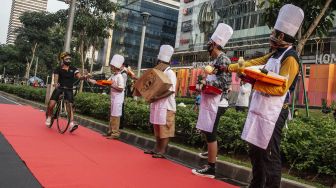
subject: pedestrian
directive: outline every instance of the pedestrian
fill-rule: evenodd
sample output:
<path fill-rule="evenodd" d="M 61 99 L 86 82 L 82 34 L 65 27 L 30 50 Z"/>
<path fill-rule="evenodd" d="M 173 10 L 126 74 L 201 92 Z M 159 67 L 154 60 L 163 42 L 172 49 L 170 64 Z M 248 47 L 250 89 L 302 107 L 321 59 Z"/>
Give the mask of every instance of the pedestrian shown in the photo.
<path fill-rule="evenodd" d="M 273 52 L 262 57 L 245 62 L 244 67 L 259 65 L 264 65 L 263 71 L 267 74 L 268 70 L 287 78 L 287 80 L 283 85 L 279 86 L 252 79 L 245 79 L 253 85 L 254 92 L 251 101 L 247 117 L 241 137 L 241 138 L 249 143 L 249 154 L 252 165 L 252 172 L 253 176 L 249 188 L 271 187 L 279 188 L 281 181 L 281 170 L 282 166 L 280 152 L 280 145 L 282 134 L 282 129 L 286 122 L 289 112 L 288 104 L 290 95 L 294 90 L 298 78 L 299 68 L 299 62 L 298 55 L 294 48 L 295 36 L 301 25 L 304 17 L 304 13 L 301 8 L 290 4 L 286 4 L 281 8 L 276 22 L 270 38 L 270 46 Z M 223 68 L 225 70 L 231 72 L 238 72 L 239 69 L 237 63 Z"/>
<path fill-rule="evenodd" d="M 110 88 L 111 103 L 110 108 L 110 117 L 109 128 L 107 133 L 103 135 L 109 139 L 118 139 L 120 136 L 120 129 L 119 131 L 120 123 L 120 118 L 122 115 L 122 107 L 124 100 L 124 92 L 125 84 L 124 79 L 121 73 L 123 62 L 124 64 L 124 57 L 121 55 L 115 54 L 112 58 L 110 62 L 110 65 L 112 73 L 111 77 L 107 80 L 112 81 Z M 96 80 L 90 79 L 89 78 L 89 82 L 95 84 L 97 83 Z"/>
<path fill-rule="evenodd" d="M 250 96 L 252 88 L 252 86 L 251 84 L 246 82 L 243 80 L 240 81 L 240 86 L 237 100 L 235 106 L 236 111 L 245 112 L 248 108 Z"/>
<path fill-rule="evenodd" d="M 194 111 L 197 112 L 199 111 L 199 108 L 201 100 L 201 95 L 199 91 L 196 91 L 196 96 L 195 100 Z"/>
<path fill-rule="evenodd" d="M 130 66 L 126 63 L 124 61 L 121 71 L 122 69 L 121 74 L 124 80 L 124 97 L 125 99 L 128 95 L 130 91 L 129 92 L 129 87 L 130 83 L 128 81 L 128 77 L 133 80 L 136 80 L 137 78 L 133 72 L 131 71 Z M 122 114 L 120 122 L 120 129 L 122 129 L 124 128 L 125 120 L 125 101 L 122 106 Z"/>
<path fill-rule="evenodd" d="M 202 158 L 207 159 L 208 163 L 200 168 L 191 170 L 193 174 L 204 177 L 215 178 L 215 164 L 217 156 L 218 151 L 217 140 L 217 131 L 220 118 L 225 112 L 229 106 L 228 101 L 228 92 L 229 92 L 232 80 L 232 74 L 224 72 L 219 68 L 222 66 L 228 66 L 231 62 L 229 58 L 225 56 L 223 49 L 228 40 L 232 37 L 233 31 L 231 27 L 221 22 L 217 27 L 210 40 L 207 45 L 210 56 L 215 59 L 214 68 L 213 74 L 209 74 L 205 80 L 201 81 L 203 85 L 211 85 L 221 89 L 223 94 L 217 95 L 211 94 L 207 94 L 204 92 L 201 93 L 201 100 L 199 114 L 197 123 L 196 127 L 202 131 L 206 138 L 207 146 L 207 152 L 201 153 L 198 155 Z"/>
<path fill-rule="evenodd" d="M 154 68 L 161 70 L 169 79 L 172 84 L 168 92 L 159 97 L 155 97 L 151 102 L 150 107 L 150 121 L 153 125 L 155 138 L 156 139 L 155 148 L 152 150 L 147 150 L 143 152 L 146 154 L 150 154 L 154 158 L 165 158 L 165 154 L 169 141 L 169 139 L 175 136 L 175 114 L 176 110 L 175 91 L 177 79 L 176 80 L 176 75 L 170 66 L 170 61 L 174 51 L 173 47 L 169 45 L 161 45 L 158 57 L 158 65 Z"/>

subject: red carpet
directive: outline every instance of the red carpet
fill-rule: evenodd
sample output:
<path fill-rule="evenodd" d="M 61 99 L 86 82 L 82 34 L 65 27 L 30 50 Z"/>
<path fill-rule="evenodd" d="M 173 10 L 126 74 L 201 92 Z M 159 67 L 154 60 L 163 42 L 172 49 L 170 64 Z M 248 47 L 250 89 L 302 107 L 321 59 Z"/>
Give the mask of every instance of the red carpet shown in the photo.
<path fill-rule="evenodd" d="M 198 177 L 192 174 L 190 169 L 167 160 L 161 159 L 154 159 L 149 155 L 144 155 L 142 151 L 134 147 L 118 141 L 105 139 L 99 134 L 91 130 L 81 127 L 72 134 L 67 132 L 63 135 L 58 133 L 55 125 L 50 129 L 44 125 L 45 117 L 43 112 L 28 106 L 4 105 L 0 105 L 0 130 L 34 175 L 44 187 L 64 187 L 68 188 L 77 187 L 83 188 L 87 187 L 104 188 L 102 187 L 125 188 L 203 188 L 207 187 L 216 188 L 229 188 L 233 186 L 220 181 L 211 179 Z"/>

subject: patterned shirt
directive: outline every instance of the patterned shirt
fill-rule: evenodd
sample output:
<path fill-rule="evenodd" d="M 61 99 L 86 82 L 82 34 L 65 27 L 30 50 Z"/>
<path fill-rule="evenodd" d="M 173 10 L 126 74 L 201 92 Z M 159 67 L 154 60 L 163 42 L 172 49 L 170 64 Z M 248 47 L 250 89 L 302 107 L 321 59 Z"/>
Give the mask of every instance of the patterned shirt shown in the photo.
<path fill-rule="evenodd" d="M 207 84 L 214 86 L 218 88 L 222 89 L 223 93 L 222 92 L 221 101 L 224 97 L 227 101 L 228 99 L 228 92 L 231 86 L 232 80 L 232 75 L 229 71 L 229 73 L 227 73 L 223 71 L 217 71 L 216 76 L 217 79 L 216 80 L 208 81 Z M 224 65 L 228 67 L 231 63 L 230 59 L 223 53 L 221 53 L 215 61 L 214 66 L 220 66 Z"/>

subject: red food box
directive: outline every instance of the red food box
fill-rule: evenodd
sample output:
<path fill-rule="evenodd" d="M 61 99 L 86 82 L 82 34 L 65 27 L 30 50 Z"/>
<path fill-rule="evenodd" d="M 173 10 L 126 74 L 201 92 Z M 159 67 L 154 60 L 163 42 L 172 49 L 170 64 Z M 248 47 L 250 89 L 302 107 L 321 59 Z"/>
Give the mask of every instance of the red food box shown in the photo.
<path fill-rule="evenodd" d="M 95 84 L 103 86 L 108 86 L 112 85 L 112 81 L 108 80 L 98 80 L 96 81 L 97 83 Z"/>
<path fill-rule="evenodd" d="M 204 93 L 209 94 L 219 95 L 222 94 L 222 90 L 216 87 L 209 85 L 205 85 L 202 90 Z M 196 86 L 189 86 L 189 90 L 194 91 L 196 91 Z"/>

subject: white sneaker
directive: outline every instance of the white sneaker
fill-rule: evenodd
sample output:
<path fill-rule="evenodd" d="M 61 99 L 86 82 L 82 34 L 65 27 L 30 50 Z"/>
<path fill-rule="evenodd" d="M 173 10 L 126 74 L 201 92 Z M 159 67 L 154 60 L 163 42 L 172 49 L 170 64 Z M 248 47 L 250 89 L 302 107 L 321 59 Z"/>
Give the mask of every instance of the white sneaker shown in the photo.
<path fill-rule="evenodd" d="M 77 129 L 78 127 L 77 123 L 76 125 L 73 121 L 69 123 L 71 124 L 69 126 L 70 130 L 70 134 L 71 133 Z"/>
<path fill-rule="evenodd" d="M 204 153 L 199 153 L 198 156 L 203 159 L 208 159 L 208 152 L 202 152 Z M 216 161 L 218 158 L 219 157 L 216 157 Z"/>
<path fill-rule="evenodd" d="M 203 159 L 207 159 L 208 157 L 208 152 L 202 152 L 204 153 L 199 153 L 198 156 Z"/>
<path fill-rule="evenodd" d="M 51 118 L 52 117 L 48 116 L 45 122 L 46 126 L 48 126 L 48 128 L 51 124 Z"/>

